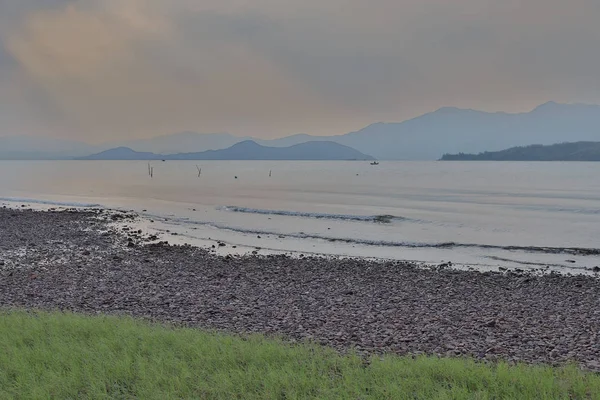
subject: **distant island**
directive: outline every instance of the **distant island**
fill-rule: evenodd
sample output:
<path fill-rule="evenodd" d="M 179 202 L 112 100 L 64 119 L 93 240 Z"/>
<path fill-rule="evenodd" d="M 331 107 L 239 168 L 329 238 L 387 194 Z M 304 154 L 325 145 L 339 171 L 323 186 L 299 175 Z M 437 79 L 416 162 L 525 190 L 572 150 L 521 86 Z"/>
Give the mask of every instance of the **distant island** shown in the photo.
<path fill-rule="evenodd" d="M 583 141 L 579 142 L 571 142 L 548 145 L 534 145 L 510 148 L 505 150 L 492 152 L 484 152 L 477 154 L 468 154 L 464 153 L 452 154 L 444 154 L 441 159 L 443 161 L 600 161 L 600 142 L 590 142 Z"/>
<path fill-rule="evenodd" d="M 210 150 L 202 152 L 170 154 L 165 155 L 148 152 L 138 152 L 126 147 L 114 148 L 84 157 L 76 158 L 80 160 L 310 160 L 314 161 L 323 160 L 375 160 L 372 156 L 364 154 L 350 147 L 329 141 L 311 141 L 287 147 L 271 147 L 263 146 L 251 140 L 247 140 L 221 150 Z"/>

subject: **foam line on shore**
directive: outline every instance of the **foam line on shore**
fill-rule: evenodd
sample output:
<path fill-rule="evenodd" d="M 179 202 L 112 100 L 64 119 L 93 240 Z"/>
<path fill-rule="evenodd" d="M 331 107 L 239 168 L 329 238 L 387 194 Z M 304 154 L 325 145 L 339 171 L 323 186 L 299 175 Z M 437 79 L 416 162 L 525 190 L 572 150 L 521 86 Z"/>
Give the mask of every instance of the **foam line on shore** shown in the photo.
<path fill-rule="evenodd" d="M 101 204 L 93 203 L 70 202 L 34 199 L 30 198 L 8 197 L 0 197 L 0 201 L 4 202 L 15 203 L 26 203 L 44 205 L 48 205 L 62 207 L 67 207 L 90 208 L 105 208 Z"/>

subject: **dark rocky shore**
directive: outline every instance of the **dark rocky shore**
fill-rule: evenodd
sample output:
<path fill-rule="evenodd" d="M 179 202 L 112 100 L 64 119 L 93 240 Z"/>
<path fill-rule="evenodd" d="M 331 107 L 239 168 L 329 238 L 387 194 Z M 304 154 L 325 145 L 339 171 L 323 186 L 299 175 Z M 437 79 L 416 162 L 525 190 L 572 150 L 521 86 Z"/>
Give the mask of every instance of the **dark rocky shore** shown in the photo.
<path fill-rule="evenodd" d="M 0 208 L 0 307 L 56 309 L 93 313 L 119 313 L 238 333 L 255 332 L 281 335 L 294 340 L 308 339 L 340 349 L 356 348 L 362 352 L 424 353 L 446 355 L 468 355 L 478 358 L 558 364 L 573 360 L 590 369 L 600 370 L 600 280 L 592 276 L 539 275 L 512 273 L 486 273 L 438 268 L 426 268 L 402 262 L 371 262 L 362 260 L 313 258 L 294 259 L 286 256 L 216 256 L 206 249 L 151 243 L 139 232 L 118 232 L 109 226 L 110 222 L 135 219 L 135 215 L 101 210 L 40 212 Z"/>

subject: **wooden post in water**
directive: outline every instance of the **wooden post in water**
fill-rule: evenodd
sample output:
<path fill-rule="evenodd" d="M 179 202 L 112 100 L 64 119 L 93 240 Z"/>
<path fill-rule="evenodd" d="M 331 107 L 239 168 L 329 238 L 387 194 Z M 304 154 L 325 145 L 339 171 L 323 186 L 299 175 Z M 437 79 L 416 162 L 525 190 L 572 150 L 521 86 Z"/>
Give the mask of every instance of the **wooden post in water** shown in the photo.
<path fill-rule="evenodd" d="M 202 176 L 201 175 L 201 168 L 197 165 L 196 165 L 198 172 L 198 177 Z"/>

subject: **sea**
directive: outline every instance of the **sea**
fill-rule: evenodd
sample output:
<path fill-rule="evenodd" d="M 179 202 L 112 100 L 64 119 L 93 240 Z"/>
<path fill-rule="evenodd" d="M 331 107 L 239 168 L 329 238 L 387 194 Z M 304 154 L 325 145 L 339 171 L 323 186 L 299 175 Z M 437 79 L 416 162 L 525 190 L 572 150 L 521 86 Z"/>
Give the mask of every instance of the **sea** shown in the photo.
<path fill-rule="evenodd" d="M 409 162 L 381 161 L 379 165 L 358 161 L 303 162 L 299 161 L 139 161 L 0 161 L 0 204 L 19 207 L 23 204 L 31 206 L 96 207 L 137 211 L 143 218 L 143 228 L 157 232 L 178 242 L 208 246 L 220 242 L 239 252 L 286 253 L 401 260 L 484 270 L 513 268 L 588 274 L 600 264 L 600 163 L 564 162 Z"/>

